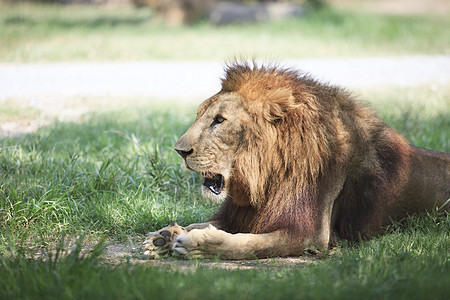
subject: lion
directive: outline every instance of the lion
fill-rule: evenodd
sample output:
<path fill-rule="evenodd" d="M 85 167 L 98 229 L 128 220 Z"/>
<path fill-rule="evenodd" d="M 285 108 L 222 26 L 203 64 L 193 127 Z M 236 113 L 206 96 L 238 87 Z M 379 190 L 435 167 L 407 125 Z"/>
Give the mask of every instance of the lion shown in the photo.
<path fill-rule="evenodd" d="M 348 92 L 340 87 L 321 83 L 311 77 L 293 69 L 242 62 L 227 64 L 221 91 L 199 105 L 196 121 L 177 142 L 175 147 L 188 169 L 201 173 L 204 178 L 202 194 L 211 200 L 224 203 L 209 223 L 191 224 L 185 228 L 175 224 L 149 234 L 144 244 L 145 253 L 154 258 L 173 255 L 185 258 L 218 256 L 223 259 L 247 259 L 280 256 L 299 256 L 308 251 L 320 251 L 328 249 L 341 239 L 358 242 L 382 233 L 386 226 L 409 215 L 438 209 L 450 210 L 450 154 L 437 152 L 409 145 L 406 139 L 375 116 L 371 109 L 359 102 Z"/>

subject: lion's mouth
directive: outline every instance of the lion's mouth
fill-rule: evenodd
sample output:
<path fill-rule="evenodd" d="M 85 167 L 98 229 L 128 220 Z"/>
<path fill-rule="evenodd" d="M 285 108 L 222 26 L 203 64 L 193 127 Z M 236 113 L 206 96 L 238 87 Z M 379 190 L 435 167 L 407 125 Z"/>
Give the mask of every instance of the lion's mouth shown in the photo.
<path fill-rule="evenodd" d="M 204 178 L 204 180 L 203 185 L 208 188 L 212 192 L 217 195 L 219 195 L 222 191 L 224 187 L 225 182 L 224 178 L 221 174 L 217 174 L 212 172 L 201 172 L 201 174 Z"/>

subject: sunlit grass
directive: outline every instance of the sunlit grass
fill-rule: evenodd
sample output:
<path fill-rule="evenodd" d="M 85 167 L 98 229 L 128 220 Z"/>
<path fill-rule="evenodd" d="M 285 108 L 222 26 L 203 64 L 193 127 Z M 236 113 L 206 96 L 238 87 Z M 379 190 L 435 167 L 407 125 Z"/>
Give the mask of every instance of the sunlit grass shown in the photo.
<path fill-rule="evenodd" d="M 445 16 L 434 15 L 408 16 L 383 15 L 365 12 L 357 12 L 329 10 L 313 12 L 298 18 L 270 23 L 235 25 L 219 27 L 202 22 L 186 27 L 168 27 L 153 20 L 153 11 L 146 9 L 120 8 L 111 8 L 107 9 L 100 7 L 40 5 L 25 4 L 12 6 L 3 4 L 0 8 L 0 62 L 61 61 L 145 60 L 156 59 L 203 60 L 222 60 L 241 55 L 248 57 L 286 59 L 291 58 L 316 57 L 435 54 L 450 54 L 449 19 Z"/>
<path fill-rule="evenodd" d="M 378 114 L 379 117 L 389 125 L 408 138 L 409 142 L 414 145 L 444 152 L 450 152 L 450 89 L 448 85 L 432 85 L 428 86 L 395 88 L 381 88 L 364 90 L 360 92 L 360 98 L 367 100 L 372 107 Z"/>
<path fill-rule="evenodd" d="M 178 120 L 177 112 L 152 111 L 150 107 L 146 113 L 133 112 L 121 114 L 113 113 L 106 115 L 90 115 L 82 124 L 68 123 L 56 123 L 29 136 L 7 139 L 3 139 L 0 150 L 0 168 L 1 174 L 0 199 L 2 208 L 0 215 L 2 226 L 8 226 L 18 232 L 22 230 L 48 232 L 64 230 L 72 233 L 85 228 L 117 234 L 123 233 L 142 234 L 176 220 L 188 223 L 198 220 L 206 220 L 212 207 L 199 196 L 198 190 L 193 188 L 199 184 L 195 175 L 185 171 L 172 148 L 175 141 L 186 125 Z"/>

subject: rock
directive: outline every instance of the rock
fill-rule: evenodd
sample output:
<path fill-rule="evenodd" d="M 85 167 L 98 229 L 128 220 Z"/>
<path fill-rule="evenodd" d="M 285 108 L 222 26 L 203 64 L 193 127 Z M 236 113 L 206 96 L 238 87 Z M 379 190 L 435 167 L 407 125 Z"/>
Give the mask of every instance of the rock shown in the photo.
<path fill-rule="evenodd" d="M 265 3 L 249 4 L 226 2 L 220 2 L 210 10 L 208 19 L 211 22 L 218 25 L 222 25 L 236 23 L 263 22 L 298 16 L 303 14 L 304 10 L 301 5 L 293 3 Z"/>

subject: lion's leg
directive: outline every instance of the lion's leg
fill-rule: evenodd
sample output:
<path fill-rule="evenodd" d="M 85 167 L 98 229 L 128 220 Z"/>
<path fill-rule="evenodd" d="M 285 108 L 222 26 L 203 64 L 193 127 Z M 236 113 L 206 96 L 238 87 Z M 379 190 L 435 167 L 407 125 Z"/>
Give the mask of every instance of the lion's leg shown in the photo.
<path fill-rule="evenodd" d="M 177 237 L 172 248 L 175 255 L 188 258 L 219 256 L 224 259 L 245 259 L 264 258 L 278 256 L 301 255 L 304 251 L 304 241 L 291 239 L 288 235 L 280 231 L 263 234 L 232 234 L 219 230 L 212 226 L 204 229 L 195 229 L 186 234 Z"/>
<path fill-rule="evenodd" d="M 188 231 L 188 232 L 194 229 L 203 229 L 207 228 L 212 225 L 213 226 L 220 229 L 219 222 L 215 221 L 210 221 L 212 222 L 199 223 L 195 223 L 191 224 L 184 228 Z"/>
<path fill-rule="evenodd" d="M 262 258 L 276 256 L 295 256 L 302 255 L 306 249 L 319 250 L 328 248 L 330 242 L 333 214 L 333 210 L 334 202 L 337 196 L 341 191 L 346 178 L 338 168 L 329 173 L 331 180 L 325 182 L 320 185 L 320 202 L 324 205 L 318 212 L 317 218 L 319 221 L 318 227 L 311 233 L 307 236 L 295 236 L 282 231 L 275 231 L 270 233 L 260 234 L 251 234 L 245 233 L 231 234 L 212 226 L 207 227 L 203 229 L 193 229 L 186 234 L 181 235 L 176 238 L 172 248 L 174 255 L 178 255 L 184 257 L 213 257 L 218 255 L 222 258 L 227 259 L 245 259 Z"/>

